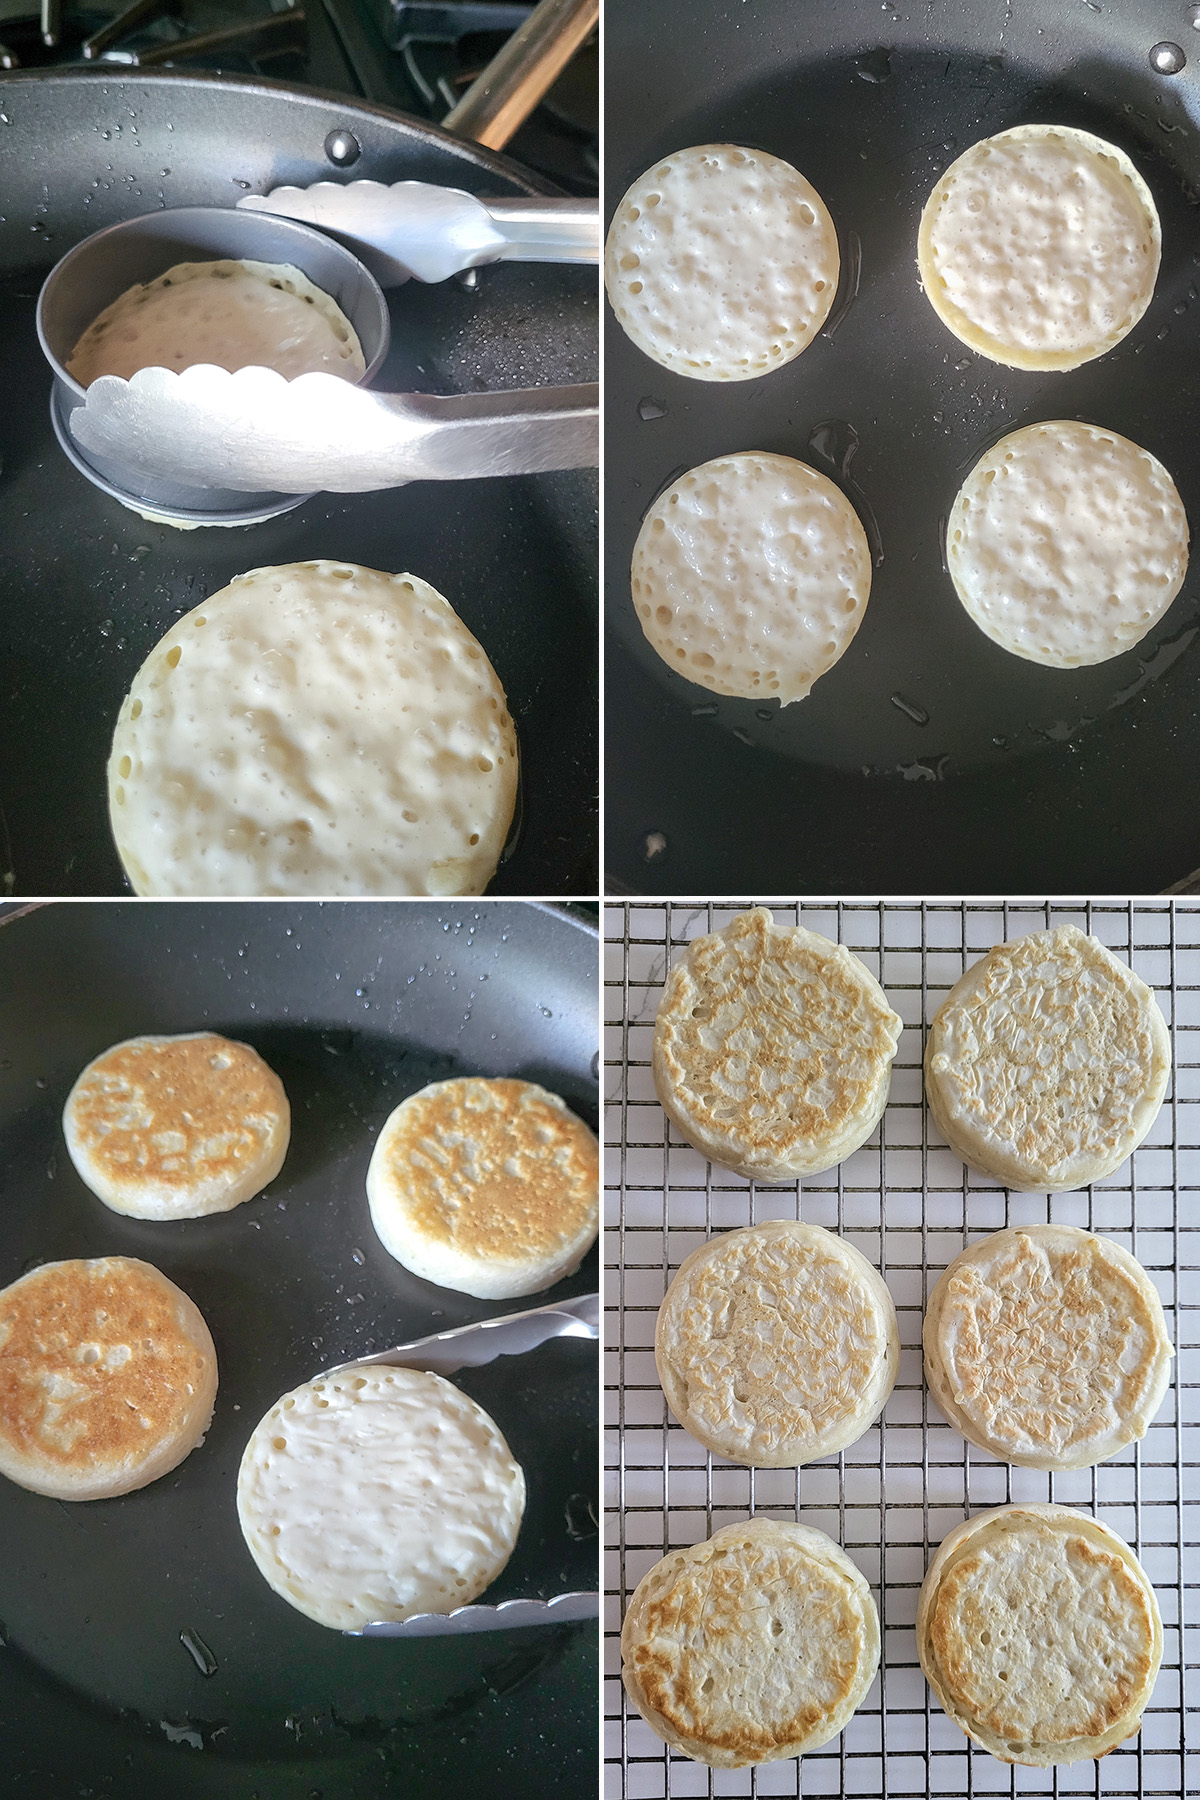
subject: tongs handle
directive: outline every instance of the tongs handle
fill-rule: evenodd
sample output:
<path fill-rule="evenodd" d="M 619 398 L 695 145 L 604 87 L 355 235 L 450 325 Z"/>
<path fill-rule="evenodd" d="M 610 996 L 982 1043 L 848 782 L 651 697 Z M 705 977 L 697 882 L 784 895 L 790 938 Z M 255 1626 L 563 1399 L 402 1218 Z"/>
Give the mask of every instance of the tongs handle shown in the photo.
<path fill-rule="evenodd" d="M 574 198 L 489 198 L 485 204 L 493 220 L 507 238 L 504 260 L 536 262 L 596 263 L 599 255 L 599 228 L 597 201 Z"/>
<path fill-rule="evenodd" d="M 458 272 L 503 260 L 595 264 L 599 259 L 599 212 L 597 199 L 529 197 L 484 199 L 459 189 L 410 180 L 387 184 L 362 178 L 345 184 L 323 180 L 304 188 L 285 184 L 263 195 L 247 194 L 237 202 L 239 209 L 272 213 L 317 226 L 349 246 L 384 286 L 395 286 L 411 278 L 435 284 Z"/>
<path fill-rule="evenodd" d="M 70 414 L 69 430 L 86 453 L 115 459 L 142 473 L 201 487 L 283 493 L 376 491 L 423 479 L 459 479 L 596 466 L 598 459 L 598 389 L 594 384 L 454 395 L 382 394 L 322 372 L 287 379 L 272 370 L 253 366 L 234 373 L 199 363 L 179 373 L 159 368 L 141 369 L 129 380 L 103 375 L 89 386 L 84 403 Z"/>

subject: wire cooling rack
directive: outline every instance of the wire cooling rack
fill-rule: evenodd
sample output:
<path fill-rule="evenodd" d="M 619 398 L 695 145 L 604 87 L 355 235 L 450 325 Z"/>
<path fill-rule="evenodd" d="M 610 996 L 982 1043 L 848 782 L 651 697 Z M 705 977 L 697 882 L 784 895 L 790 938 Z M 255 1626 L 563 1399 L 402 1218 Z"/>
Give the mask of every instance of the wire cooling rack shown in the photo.
<path fill-rule="evenodd" d="M 1200 1000 L 1200 906 L 1187 901 L 1065 903 L 767 903 L 780 924 L 802 924 L 852 948 L 881 983 L 904 1023 L 886 1114 L 870 1141 L 837 1169 L 801 1184 L 757 1186 L 708 1163 L 669 1128 L 654 1095 L 650 1061 L 654 1017 L 666 970 L 692 937 L 719 928 L 749 903 L 633 902 L 606 907 L 606 1402 L 607 1406 L 606 1791 L 613 1800 L 702 1795 L 850 1795 L 902 1800 L 938 1795 L 1200 1795 L 1200 1626 L 1195 1595 L 1200 1579 Z M 1166 1636 L 1162 1668 L 1140 1734 L 1102 1759 L 1045 1770 L 1006 1766 L 970 1744 L 931 1697 L 918 1664 L 914 1626 L 918 1591 L 932 1551 L 963 1517 L 1006 1502 L 1051 1500 L 1075 1506 L 1107 1522 L 1135 1548 L 1157 1591 Z M 753 1513 L 814 1524 L 842 1544 L 873 1586 L 884 1634 L 881 1672 L 848 1728 L 822 1751 L 750 1770 L 714 1771 L 671 1753 L 625 1701 L 619 1679 L 619 1628 L 632 1588 L 659 1557 Z M 1174 1075 L 1167 1099 L 1145 1144 L 1108 1180 L 1057 1196 L 1012 1194 L 964 1166 L 942 1143 L 922 1100 L 924 1030 L 960 973 L 996 942 L 1067 921 L 1094 933 L 1154 987 L 1174 1034 Z M 1006 1466 L 968 1445 L 942 1418 L 923 1384 L 920 1342 L 925 1301 L 939 1274 L 967 1243 L 1002 1227 L 1049 1220 L 1092 1228 L 1126 1246 L 1153 1276 L 1178 1353 L 1168 1395 L 1143 1441 L 1096 1469 L 1054 1475 Z M 799 1214 L 843 1235 L 881 1269 L 896 1303 L 903 1347 L 898 1382 L 878 1425 L 840 1455 L 794 1470 L 746 1470 L 709 1454 L 668 1417 L 651 1353 L 657 1305 L 682 1258 L 714 1232 Z"/>

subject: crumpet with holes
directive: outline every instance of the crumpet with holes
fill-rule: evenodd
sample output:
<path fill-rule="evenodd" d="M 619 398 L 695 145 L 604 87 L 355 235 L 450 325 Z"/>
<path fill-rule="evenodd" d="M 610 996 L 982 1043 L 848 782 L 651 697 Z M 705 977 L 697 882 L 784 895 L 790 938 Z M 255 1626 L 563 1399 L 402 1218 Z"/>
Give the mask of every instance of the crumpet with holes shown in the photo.
<path fill-rule="evenodd" d="M 635 345 L 656 362 L 678 374 L 706 381 L 738 381 L 760 376 L 793 360 L 809 346 L 830 312 L 838 285 L 840 263 L 836 229 L 825 205 L 808 180 L 786 161 L 762 151 L 726 143 L 685 148 L 660 160 L 628 189 L 613 215 L 606 244 L 604 281 L 615 316 Z"/>
<path fill-rule="evenodd" d="M 136 892 L 148 895 L 480 895 L 494 872 L 507 837 L 517 793 L 517 744 L 503 688 L 482 647 L 444 597 L 420 578 L 320 560 L 259 569 L 242 576 L 174 624 L 143 663 L 119 712 L 108 768 L 109 813 L 118 851 Z"/>
<path fill-rule="evenodd" d="M 426 1371 L 369 1365 L 323 1375 L 283 1396 L 265 1415 L 248 1441 L 239 1469 L 236 1503 L 243 1536 L 258 1570 L 278 1595 L 319 1624 L 350 1632 L 376 1621 L 400 1621 L 421 1613 L 448 1613 L 475 1600 L 505 1567 L 516 1541 L 525 1504 L 525 1477 L 493 1419 L 454 1384 Z"/>
<path fill-rule="evenodd" d="M 942 322 L 969 348 L 997 362 L 1024 370 L 1069 370 L 1117 346 L 1141 319 L 1153 295 L 1161 256 L 1161 228 L 1151 191 L 1128 156 L 1120 148 L 1078 128 L 1028 123 L 971 145 L 939 179 L 923 211 L 918 238 L 918 265 L 923 289 Z"/>
<path fill-rule="evenodd" d="M 723 930 L 694 939 L 669 973 L 658 1008 L 653 1045 L 653 1079 L 662 1108 L 683 1137 L 706 1157 L 757 1182 L 789 1181 L 834 1167 L 863 1144 L 883 1114 L 902 1024 L 876 981 L 851 951 L 803 928 L 776 925 L 767 909 L 757 908 L 736 917 Z"/>
<path fill-rule="evenodd" d="M 965 1162 L 1017 1191 L 1057 1192 L 1085 1186 L 1113 1172 L 1145 1138 L 1159 1112 L 1171 1072 L 1171 1037 L 1154 995 L 1129 966 L 1075 926 L 1065 925 L 998 945 L 965 972 L 945 999 L 931 1026 L 925 1054 L 925 1087 L 931 1113 L 946 1143 Z"/>
<path fill-rule="evenodd" d="M 839 1451 L 860 1438 L 881 1413 L 896 1380 L 900 1347 L 895 1305 L 878 1271 L 851 1244 L 818 1226 L 790 1221 L 772 1221 L 720 1235 L 685 1257 L 660 1307 L 655 1334 L 655 1365 L 669 1407 L 686 1430 L 706 1448 L 735 1462 L 757 1467 L 796 1467 Z"/>
<path fill-rule="evenodd" d="M 790 703 L 802 699 L 847 650 L 863 618 L 871 587 L 871 555 L 864 529 L 848 499 L 830 480 L 800 461 L 774 454 L 746 452 L 713 459 L 674 479 L 647 511 L 634 546 L 631 573 L 632 599 L 646 639 L 669 667 L 711 692 Z"/>
<path fill-rule="evenodd" d="M 672 1748 L 708 1766 L 731 1769 L 803 1755 L 832 1740 L 847 1724 L 872 1683 L 880 1658 L 880 1624 L 868 1584 L 851 1559 L 824 1532 L 792 1522 L 758 1517 L 724 1527 L 703 1543 L 670 1552 L 643 1577 L 630 1600 L 622 1631 L 623 1680 L 631 1701 L 651 1729 Z"/>
<path fill-rule="evenodd" d="M 1189 527 L 1183 504 L 1168 471 L 1152 454 L 1114 432 L 1072 419 L 1030 425 L 1004 437 L 979 460 L 956 496 L 947 525 L 947 565 L 958 597 L 973 622 L 1004 650 L 1047 667 L 1065 669 L 1102 663 L 1133 648 L 1156 626 L 1179 591 L 1188 567 Z"/>
<path fill-rule="evenodd" d="M 1005 1229 L 964 1250 L 942 1274 L 929 1298 L 923 1333 L 925 1372 L 931 1394 L 951 1424 L 971 1442 L 1005 1462 L 1048 1471 L 1084 1468 L 1106 1459 L 1144 1435 L 1167 1390 L 1172 1352 L 1160 1299 L 1148 1274 L 1122 1246 L 1074 1226 L 1046 1224 Z"/>
<path fill-rule="evenodd" d="M 1098 1758 L 1139 1731 L 1163 1655 L 1162 1623 L 1154 1591 L 1133 1550 L 1112 1530 L 1092 1517 L 1059 1504 L 1008 1505 L 970 1518 L 948 1535 L 931 1563 L 919 1595 L 916 1639 L 922 1668 L 944 1711 L 967 1735 L 1001 1761 L 1043 1767 Z"/>
<path fill-rule="evenodd" d="M 509 1298 L 542 1291 L 575 1271 L 598 1236 L 598 1145 L 595 1136 L 560 1097 L 534 1083 L 508 1078 L 468 1077 L 431 1084 L 403 1101 L 385 1121 L 368 1168 L 367 1190 L 373 1224 L 386 1250 L 412 1272 L 441 1286 L 488 1298 Z"/>
<path fill-rule="evenodd" d="M 193 1301 L 155 1268 L 137 1259 L 115 1256 L 47 1263 L 0 1291 L 0 1474 L 36 1493 L 76 1501 L 110 1498 L 142 1487 L 173 1470 L 201 1443 L 212 1417 L 217 1386 L 216 1354 L 207 1325 Z"/>
<path fill-rule="evenodd" d="M 192 1218 L 232 1209 L 260 1192 L 282 1169 L 290 1137 L 290 1108 L 280 1080 L 251 1046 L 205 1032 L 169 1036 L 144 1036 L 118 1044 L 92 1061 L 77 1079 L 64 1108 L 63 1129 L 72 1162 L 87 1186 L 112 1210 L 144 1219 L 164 1220 Z"/>
<path fill-rule="evenodd" d="M 354 328 L 332 297 L 315 286 L 297 267 L 242 259 L 179 263 L 149 283 L 134 285 L 97 316 L 72 351 L 66 370 L 84 387 L 105 374 L 127 379 L 142 368 L 159 367 L 176 370 L 202 363 L 233 371 L 249 366 L 270 367 L 289 379 L 310 372 L 326 372 L 355 382 L 365 374 L 366 363 Z"/>

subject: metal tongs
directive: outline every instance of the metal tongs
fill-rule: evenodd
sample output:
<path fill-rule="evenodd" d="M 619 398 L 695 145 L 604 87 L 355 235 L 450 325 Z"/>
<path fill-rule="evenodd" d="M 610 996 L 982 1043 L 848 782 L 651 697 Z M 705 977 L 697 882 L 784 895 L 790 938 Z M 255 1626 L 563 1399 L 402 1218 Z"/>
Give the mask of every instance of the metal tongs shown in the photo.
<path fill-rule="evenodd" d="M 182 372 L 144 368 L 129 380 L 104 375 L 87 387 L 85 401 L 70 413 L 69 431 L 85 453 L 122 464 L 143 474 L 198 487 L 300 495 L 318 489 L 342 493 L 375 491 L 417 480 L 536 473 L 598 464 L 598 385 L 590 384 L 447 396 L 381 393 L 315 372 L 291 380 L 260 366 L 231 373 L 202 363 Z M 242 210 L 272 213 L 316 225 L 351 249 L 385 287 L 415 278 L 429 283 L 498 260 L 598 262 L 598 209 L 596 201 L 534 199 L 481 201 L 466 192 L 418 182 L 321 182 L 307 189 L 284 187 L 239 201 Z"/>
<path fill-rule="evenodd" d="M 306 188 L 282 186 L 262 195 L 246 195 L 237 202 L 238 210 L 265 212 L 312 224 L 337 236 L 356 252 L 383 287 L 398 285 L 411 278 L 437 284 L 454 274 L 498 261 L 597 263 L 599 256 L 599 212 L 595 199 L 525 197 L 482 200 L 464 191 L 417 181 L 400 181 L 389 186 L 372 180 L 356 180 L 344 185 L 322 180 Z"/>
<path fill-rule="evenodd" d="M 502 1355 L 522 1354 L 558 1336 L 597 1340 L 599 1332 L 599 1295 L 591 1295 L 442 1332 L 336 1367 L 330 1374 L 377 1365 L 408 1367 L 447 1377 L 463 1368 L 484 1366 Z M 445 1614 L 417 1614 L 404 1621 L 377 1621 L 344 1635 L 374 1637 L 423 1637 L 470 1634 L 493 1630 L 593 1619 L 599 1617 L 599 1595 L 596 1591 L 560 1594 L 550 1599 L 515 1599 L 494 1605 L 472 1604 Z"/>

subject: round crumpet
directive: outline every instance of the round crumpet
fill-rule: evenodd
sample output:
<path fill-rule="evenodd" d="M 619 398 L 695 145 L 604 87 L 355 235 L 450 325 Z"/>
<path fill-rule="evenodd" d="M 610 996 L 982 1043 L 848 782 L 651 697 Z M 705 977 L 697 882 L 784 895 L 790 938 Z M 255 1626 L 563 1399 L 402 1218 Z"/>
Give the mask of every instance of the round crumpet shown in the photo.
<path fill-rule="evenodd" d="M 949 1533 L 929 1566 L 918 1600 L 917 1645 L 922 1671 L 946 1714 L 962 1731 L 1002 1762 L 1045 1767 L 1099 1758 L 1139 1730 L 1163 1656 L 1163 1626 L 1153 1587 L 1133 1551 L 1113 1530 L 1087 1514 L 1053 1503 L 1007 1505 L 969 1518 Z"/>
<path fill-rule="evenodd" d="M 247 260 L 178 263 L 152 282 L 130 288 L 97 317 L 74 348 L 66 369 L 84 388 L 104 374 L 128 379 L 140 369 L 157 366 L 176 370 L 202 363 L 234 371 L 254 364 L 274 369 L 289 379 L 307 372 L 326 372 L 357 382 L 367 367 L 355 330 L 337 303 L 295 267 Z"/>
<path fill-rule="evenodd" d="M 1079 128 L 1042 124 L 1018 126 L 972 145 L 939 179 L 925 207 L 918 234 L 918 268 L 925 293 L 944 324 L 971 349 L 1001 364 L 1028 370 L 1067 370 L 1105 354 L 1139 322 L 1153 295 L 1161 254 L 1161 228 L 1151 192 L 1127 155 L 1117 147 Z"/>
<path fill-rule="evenodd" d="M 1049 1471 L 1086 1468 L 1112 1456 L 1145 1433 L 1167 1390 L 1173 1353 L 1160 1300 L 1149 1275 L 1121 1245 L 1072 1225 L 1034 1224 L 1001 1230 L 964 1250 L 940 1277 L 929 1298 L 923 1330 L 925 1372 L 931 1395 L 952 1425 L 969 1441 L 1007 1463 Z"/>
<path fill-rule="evenodd" d="M 770 453 L 744 452 L 715 459 L 686 472 L 659 496 L 644 518 L 633 552 L 631 582 L 634 603 L 647 640 L 668 665 L 710 691 L 732 696 L 779 699 L 784 705 L 804 698 L 847 649 L 863 617 L 871 585 L 871 556 L 865 532 L 850 502 L 832 482 L 802 462 Z"/>
<path fill-rule="evenodd" d="M 670 1551 L 642 1577 L 629 1603 L 621 1635 L 622 1677 L 631 1702 L 652 1730 L 672 1748 L 708 1766 L 731 1769 L 800 1756 L 828 1742 L 845 1727 L 871 1686 L 880 1658 L 880 1624 L 868 1584 L 848 1555 L 822 1531 L 787 1520 L 757 1517 L 724 1526 L 705 1542 Z"/>
<path fill-rule="evenodd" d="M 895 1307 L 882 1277 L 851 1244 L 816 1225 L 775 1219 L 713 1238 L 685 1257 L 659 1309 L 655 1337 L 655 1364 L 668 1406 L 692 1436 L 715 1454 L 752 1467 L 796 1467 L 835 1453 L 858 1440 L 881 1413 L 895 1383 L 901 1349 Z"/>
<path fill-rule="evenodd" d="M 690 147 L 667 156 L 633 183 L 617 207 L 609 230 L 605 259 L 605 282 L 614 314 L 629 337 L 647 356 L 678 374 L 708 381 L 748 380 L 788 363 L 810 344 L 828 316 L 837 289 L 840 265 L 836 231 L 827 209 L 812 185 L 790 164 L 763 151 L 725 144 Z"/>
<path fill-rule="evenodd" d="M 178 621 L 146 658 L 121 708 L 108 767 L 110 819 L 120 856 L 136 892 L 145 895 L 480 895 L 494 872 L 512 819 L 517 787 L 517 742 L 501 685 L 483 650 L 443 596 L 417 577 L 321 561 L 258 569 L 242 576 Z"/>
<path fill-rule="evenodd" d="M 426 1371 L 400 1367 L 353 1365 L 307 1382 L 275 1402 L 249 1437 L 236 1482 L 238 1517 L 248 1549 L 263 1578 L 284 1600 L 322 1625 L 352 1632 L 374 1621 L 401 1621 L 419 1614 L 448 1613 L 473 1602 L 506 1566 L 517 1539 L 525 1504 L 525 1477 L 492 1417 L 452 1383 Z"/>
<path fill-rule="evenodd" d="M 1114 432 L 1070 419 L 1029 425 L 1001 439 L 972 469 L 954 501 L 947 528 L 947 563 L 956 592 L 970 617 L 997 645 L 1027 660 L 1062 669 L 1104 662 L 1136 646 L 1162 617 L 1182 586 L 1188 563 L 1189 527 L 1181 499 L 1168 472 L 1152 454 Z"/>
<path fill-rule="evenodd" d="M 116 1044 L 89 1063 L 75 1082 L 64 1108 L 63 1130 L 71 1160 L 86 1185 L 112 1210 L 131 1216 L 162 1221 L 199 1217 L 231 1210 L 261 1192 L 281 1171 L 290 1139 L 290 1108 L 281 1081 L 251 1046 L 210 1033 L 144 1036 Z"/>
<path fill-rule="evenodd" d="M 509 1078 L 462 1077 L 430 1084 L 404 1100 L 390 1115 L 378 1136 L 366 1178 L 372 1223 L 385 1248 L 409 1270 L 429 1281 L 480 1297 L 508 1298 L 542 1291 L 574 1271 L 595 1240 L 598 1228 L 598 1146 L 595 1136 L 559 1096 L 533 1083 Z"/>
<path fill-rule="evenodd" d="M 925 1054 L 925 1094 L 936 1126 L 956 1156 L 1016 1191 L 1065 1192 L 1105 1179 L 1143 1142 L 1160 1110 L 1171 1074 L 1171 1035 L 1152 990 L 1100 941 L 1067 924 L 997 945 L 962 974 L 941 1005 L 930 1027 Z"/>
<path fill-rule="evenodd" d="M 37 1267 L 0 1291 L 0 1474 L 34 1492 L 70 1502 L 112 1498 L 146 1486 L 176 1468 L 202 1442 L 213 1415 L 218 1380 L 216 1352 L 205 1320 L 191 1299 L 155 1267 L 133 1257 L 107 1256 L 51 1262 Z"/>

